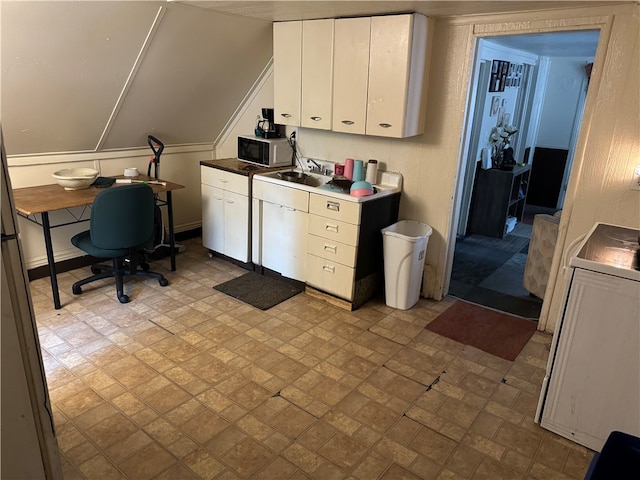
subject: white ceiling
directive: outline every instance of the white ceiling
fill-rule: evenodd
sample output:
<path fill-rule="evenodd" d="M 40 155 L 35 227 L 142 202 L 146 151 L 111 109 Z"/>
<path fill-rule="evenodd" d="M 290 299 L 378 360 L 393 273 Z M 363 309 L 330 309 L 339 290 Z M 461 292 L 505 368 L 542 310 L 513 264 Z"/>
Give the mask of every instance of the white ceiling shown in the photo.
<path fill-rule="evenodd" d="M 516 49 L 540 56 L 559 57 L 594 57 L 599 37 L 599 30 L 589 30 L 587 31 L 579 31 L 524 35 L 515 35 L 500 37 L 493 37 L 487 40 L 487 42 L 502 46 Z"/>
<path fill-rule="evenodd" d="M 252 1 L 176 0 L 176 2 L 216 11 L 220 13 L 249 17 L 269 22 L 308 19 L 372 15 L 408 12 L 420 13 L 432 17 L 440 17 L 526 11 L 600 5 L 625 2 L 587 1 L 572 0 L 568 1 L 464 1 L 457 0 L 439 1 L 307 1 L 291 0 L 269 1 Z M 584 57 L 595 56 L 599 31 L 577 31 L 553 34 L 543 34 L 497 37 L 490 39 L 493 43 L 503 46 L 513 48 L 537 55 L 555 57 Z"/>
<path fill-rule="evenodd" d="M 269 22 L 308 19 L 346 17 L 409 12 L 421 13 L 428 16 L 437 17 L 526 11 L 591 6 L 606 4 L 632 3 L 634 2 L 581 0 L 559 1 L 520 1 L 510 0 L 494 1 L 490 0 L 476 1 L 447 0 L 433 1 L 429 0 L 417 1 L 380 1 L 358 0 L 353 1 L 307 0 L 254 1 L 238 0 L 225 1 L 205 0 L 173 0 L 176 2 L 214 10 L 230 14 L 251 17 Z"/>

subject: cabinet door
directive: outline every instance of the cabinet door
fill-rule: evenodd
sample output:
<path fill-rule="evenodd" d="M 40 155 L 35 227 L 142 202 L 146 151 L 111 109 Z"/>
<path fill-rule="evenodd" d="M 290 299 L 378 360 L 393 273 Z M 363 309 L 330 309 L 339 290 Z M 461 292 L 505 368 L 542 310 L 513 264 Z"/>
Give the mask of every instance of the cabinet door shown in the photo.
<path fill-rule="evenodd" d="M 230 257 L 243 262 L 248 262 L 249 258 L 249 234 L 248 230 L 249 222 L 249 207 L 248 198 L 249 197 L 225 190 L 224 195 L 224 254 Z"/>
<path fill-rule="evenodd" d="M 300 126 L 301 86 L 302 21 L 276 22 L 273 26 L 273 51 L 274 91 L 274 119 L 277 124 L 296 126 Z"/>
<path fill-rule="evenodd" d="M 262 202 L 262 266 L 278 272 L 284 276 L 305 282 L 306 272 L 307 231 L 308 213 L 268 202 Z"/>
<path fill-rule="evenodd" d="M 369 61 L 369 53 L 371 22 L 370 16 L 362 18 L 335 19 L 334 50 L 333 92 L 333 114 L 332 129 L 339 132 L 365 134 L 366 121 Z"/>
<path fill-rule="evenodd" d="M 219 188 L 204 184 L 201 185 L 202 201 L 202 238 L 203 246 L 213 251 L 220 253 L 224 253 L 224 207 L 223 190 Z"/>
<path fill-rule="evenodd" d="M 400 15 L 373 17 L 371 23 L 371 32 L 367 121 L 366 134 L 390 137 L 403 137 L 422 133 L 424 114 L 422 93 L 426 50 L 426 17 L 419 15 Z M 409 107 L 412 115 L 407 115 Z"/>
<path fill-rule="evenodd" d="M 332 115 L 333 51 L 334 20 L 330 19 L 304 21 L 302 27 L 302 103 L 301 126 L 311 128 L 331 130 Z"/>

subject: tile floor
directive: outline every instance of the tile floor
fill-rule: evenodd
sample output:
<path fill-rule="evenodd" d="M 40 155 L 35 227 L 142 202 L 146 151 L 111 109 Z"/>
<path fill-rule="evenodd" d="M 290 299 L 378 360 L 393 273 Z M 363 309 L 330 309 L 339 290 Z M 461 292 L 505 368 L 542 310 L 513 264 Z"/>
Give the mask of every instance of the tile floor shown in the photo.
<path fill-rule="evenodd" d="M 88 267 L 59 275 L 63 309 L 53 310 L 48 279 L 34 280 L 31 287 L 66 479 L 164 479 L 171 480 L 190 479 L 358 479 L 362 480 L 441 479 L 582 479 L 593 452 L 542 429 L 532 421 L 552 337 L 537 332 L 515 362 L 506 361 L 423 329 L 455 300 L 437 302 L 422 300 L 408 312 L 391 309 L 378 299 L 353 312 L 346 312 L 303 293 L 263 312 L 214 290 L 212 286 L 244 273 L 242 269 L 220 259 L 210 259 L 197 238 L 184 242 L 188 250 L 178 256 L 178 271 L 166 273 L 171 285 L 162 289 L 153 279 L 131 279 L 126 287 L 133 300 L 124 306 L 116 301 L 113 284 L 105 280 L 76 297 L 71 294 L 72 281 L 88 275 Z M 154 269 L 168 271 L 168 259 L 153 263 Z"/>

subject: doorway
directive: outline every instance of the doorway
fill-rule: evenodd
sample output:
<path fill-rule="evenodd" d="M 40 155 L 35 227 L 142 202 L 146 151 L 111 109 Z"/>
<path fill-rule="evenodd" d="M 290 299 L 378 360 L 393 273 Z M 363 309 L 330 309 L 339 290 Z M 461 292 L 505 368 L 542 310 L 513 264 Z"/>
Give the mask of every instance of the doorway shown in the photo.
<path fill-rule="evenodd" d="M 512 314 L 537 320 L 540 315 L 543 293 L 531 294 L 522 284 L 535 215 L 560 215 L 571 168 L 574 148 L 582 117 L 590 70 L 596 50 L 599 34 L 598 30 L 568 32 L 490 37 L 477 40 L 473 80 L 470 84 L 468 117 L 467 158 L 461 179 L 456 243 L 448 289 L 450 295 Z M 509 170 L 500 169 L 492 159 L 495 150 L 489 140 L 490 134 L 508 125 L 518 131 L 507 139 L 516 164 Z"/>

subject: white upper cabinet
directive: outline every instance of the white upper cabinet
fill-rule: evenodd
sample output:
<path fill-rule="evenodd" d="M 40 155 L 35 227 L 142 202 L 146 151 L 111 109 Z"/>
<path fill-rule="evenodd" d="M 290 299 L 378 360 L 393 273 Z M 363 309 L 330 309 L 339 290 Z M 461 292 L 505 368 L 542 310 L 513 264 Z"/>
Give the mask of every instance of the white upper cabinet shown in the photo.
<path fill-rule="evenodd" d="M 405 14 L 373 17 L 285 22 L 274 24 L 274 102 L 276 123 L 343 132 L 400 138 L 423 134 L 425 109 L 428 41 L 428 18 L 418 14 Z"/>
<path fill-rule="evenodd" d="M 274 80 L 274 120 L 276 124 L 295 126 L 300 125 L 301 100 L 302 86 L 301 81 L 302 59 L 302 21 L 295 21 L 291 22 L 278 22 L 273 24 L 273 58 Z"/>
<path fill-rule="evenodd" d="M 330 130 L 332 125 L 333 59 L 334 20 L 330 19 L 302 21 L 302 70 L 301 79 L 302 91 L 301 126 L 305 127 Z"/>
<path fill-rule="evenodd" d="M 339 132 L 365 134 L 367 110 L 367 96 L 368 88 L 371 17 L 335 19 L 334 56 L 333 81 L 333 130 Z"/>
<path fill-rule="evenodd" d="M 426 70 L 427 36 L 427 17 L 417 14 L 372 17 L 371 26 L 366 134 L 371 135 L 400 138 L 422 134 L 424 127 L 424 116 L 426 92 L 423 88 Z"/>

